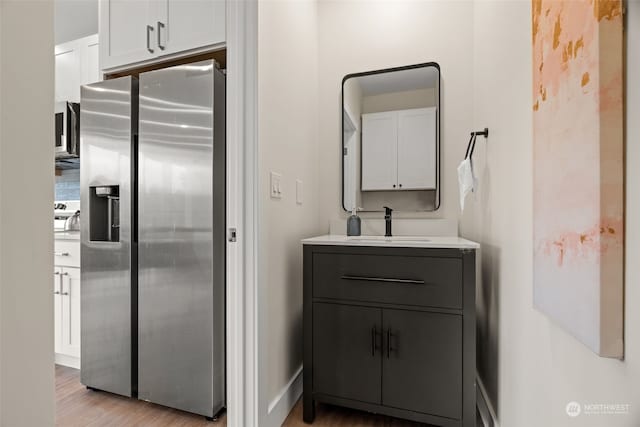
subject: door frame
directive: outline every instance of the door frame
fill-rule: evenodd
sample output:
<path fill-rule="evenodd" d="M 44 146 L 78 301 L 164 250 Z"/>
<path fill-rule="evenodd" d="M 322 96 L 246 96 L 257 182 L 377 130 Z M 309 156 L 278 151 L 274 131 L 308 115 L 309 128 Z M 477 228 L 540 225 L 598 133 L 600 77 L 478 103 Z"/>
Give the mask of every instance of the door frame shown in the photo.
<path fill-rule="evenodd" d="M 227 228 L 236 228 L 236 242 L 227 241 L 227 281 L 226 285 L 227 299 L 227 425 L 231 427 L 258 426 L 259 402 L 257 342 L 258 324 L 258 292 L 257 288 L 258 244 L 258 122 L 257 109 L 258 5 L 257 0 L 227 0 L 227 207 Z"/>

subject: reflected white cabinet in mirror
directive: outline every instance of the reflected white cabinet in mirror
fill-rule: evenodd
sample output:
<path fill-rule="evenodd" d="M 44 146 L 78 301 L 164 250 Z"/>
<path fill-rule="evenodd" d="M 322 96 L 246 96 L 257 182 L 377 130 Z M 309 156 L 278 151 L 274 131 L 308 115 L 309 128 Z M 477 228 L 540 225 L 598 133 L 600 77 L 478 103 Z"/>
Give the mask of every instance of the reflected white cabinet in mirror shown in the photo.
<path fill-rule="evenodd" d="M 366 114 L 362 114 L 362 191 L 398 190 L 436 190 L 436 116 L 437 111 L 435 107 L 422 108 Z"/>
<path fill-rule="evenodd" d="M 440 206 L 439 174 L 440 69 L 436 62 L 347 75 L 343 80 L 342 104 L 343 154 L 343 208 L 348 211 L 358 206 L 365 211 L 381 211 L 386 204 L 399 211 L 434 211 Z"/>

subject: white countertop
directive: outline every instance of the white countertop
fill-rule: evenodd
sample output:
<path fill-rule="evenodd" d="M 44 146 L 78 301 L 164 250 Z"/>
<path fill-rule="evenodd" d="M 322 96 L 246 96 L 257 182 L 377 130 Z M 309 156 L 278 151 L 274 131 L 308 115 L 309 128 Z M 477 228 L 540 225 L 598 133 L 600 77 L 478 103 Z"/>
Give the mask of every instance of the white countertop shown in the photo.
<path fill-rule="evenodd" d="M 55 232 L 54 230 L 54 239 L 57 240 L 74 240 L 79 241 L 80 239 L 80 232 L 78 231 L 60 231 L 56 230 Z"/>
<path fill-rule="evenodd" d="M 386 238 L 383 236 L 356 236 L 334 235 L 325 235 L 301 240 L 304 245 L 352 246 L 397 247 L 424 248 L 446 248 L 469 249 L 477 249 L 481 246 L 478 243 L 458 237 L 428 236 L 394 236 L 390 238 Z"/>

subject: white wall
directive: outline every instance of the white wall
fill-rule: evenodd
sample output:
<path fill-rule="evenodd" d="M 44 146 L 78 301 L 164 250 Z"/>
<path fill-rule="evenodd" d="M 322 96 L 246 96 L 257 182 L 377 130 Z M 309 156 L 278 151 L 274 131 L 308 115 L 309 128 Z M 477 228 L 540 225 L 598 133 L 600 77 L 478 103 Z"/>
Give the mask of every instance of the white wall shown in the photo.
<path fill-rule="evenodd" d="M 318 74 L 316 1 L 310 0 L 269 0 L 259 2 L 258 19 L 258 97 L 259 131 L 258 135 L 260 187 L 259 296 L 259 418 L 265 426 L 279 426 L 288 412 L 289 396 L 285 395 L 281 406 L 278 399 L 302 366 L 302 250 L 301 239 L 326 232 L 327 220 L 321 221 L 319 190 L 318 133 L 317 106 Z M 283 177 L 283 199 L 276 200 L 270 198 L 270 171 L 281 173 Z M 296 204 L 296 179 L 303 180 L 303 205 Z"/>
<path fill-rule="evenodd" d="M 98 33 L 98 0 L 54 0 L 55 6 L 55 44 L 59 44 Z"/>
<path fill-rule="evenodd" d="M 342 79 L 346 74 L 433 61 L 440 63 L 442 81 L 441 96 L 442 110 L 441 155 L 442 175 L 442 205 L 438 211 L 431 213 L 408 213 L 394 212 L 394 218 L 443 218 L 457 220 L 458 214 L 456 166 L 464 154 L 472 120 L 472 106 L 473 58 L 472 53 L 473 5 L 471 1 L 431 0 L 420 1 L 398 0 L 359 1 L 355 0 L 318 0 L 319 24 L 319 130 L 321 149 L 319 161 L 323 164 L 321 195 L 323 216 L 331 219 L 346 218 L 347 214 L 342 209 L 341 133 L 340 129 L 341 113 L 340 96 Z M 362 213 L 363 218 L 381 218 L 381 213 Z"/>
<path fill-rule="evenodd" d="M 462 236 L 482 242 L 482 284 L 478 291 L 478 370 L 502 427 L 531 427 L 546 426 L 615 427 L 640 425 L 640 313 L 636 306 L 640 296 L 640 244 L 636 237 L 640 234 L 640 126 L 637 118 L 640 113 L 640 84 L 635 76 L 640 74 L 640 1 L 628 1 L 627 119 L 626 258 L 625 361 L 601 358 L 555 325 L 544 315 L 532 307 L 532 88 L 531 2 L 522 0 L 487 1 L 476 0 L 474 14 L 473 73 L 474 77 L 473 110 L 474 125 L 478 128 L 490 127 L 490 138 L 475 149 L 474 160 L 481 187 L 461 219 L 460 229 Z M 566 406 L 571 400 L 579 403 L 630 404 L 630 414 L 616 416 L 582 415 L 570 419 L 566 414 Z"/>
<path fill-rule="evenodd" d="M 54 70 L 53 57 L 53 3 L 41 1 L 1 1 L 0 6 L 0 426 L 14 427 L 29 426 L 52 426 L 54 422 L 53 297 L 52 288 L 53 257 L 52 212 L 54 178 L 52 134 L 53 130 Z"/>

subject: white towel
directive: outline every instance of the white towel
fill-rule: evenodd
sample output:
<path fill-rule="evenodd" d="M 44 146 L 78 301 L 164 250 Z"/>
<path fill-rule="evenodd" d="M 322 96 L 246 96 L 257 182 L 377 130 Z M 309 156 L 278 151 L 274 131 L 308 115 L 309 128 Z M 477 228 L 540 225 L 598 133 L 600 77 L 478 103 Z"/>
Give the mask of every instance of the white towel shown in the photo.
<path fill-rule="evenodd" d="M 457 169 L 458 174 L 460 197 L 460 201 L 461 211 L 464 211 L 465 199 L 469 192 L 474 192 L 477 187 L 477 181 L 473 171 L 473 168 L 470 156 L 464 159 L 460 164 Z"/>

